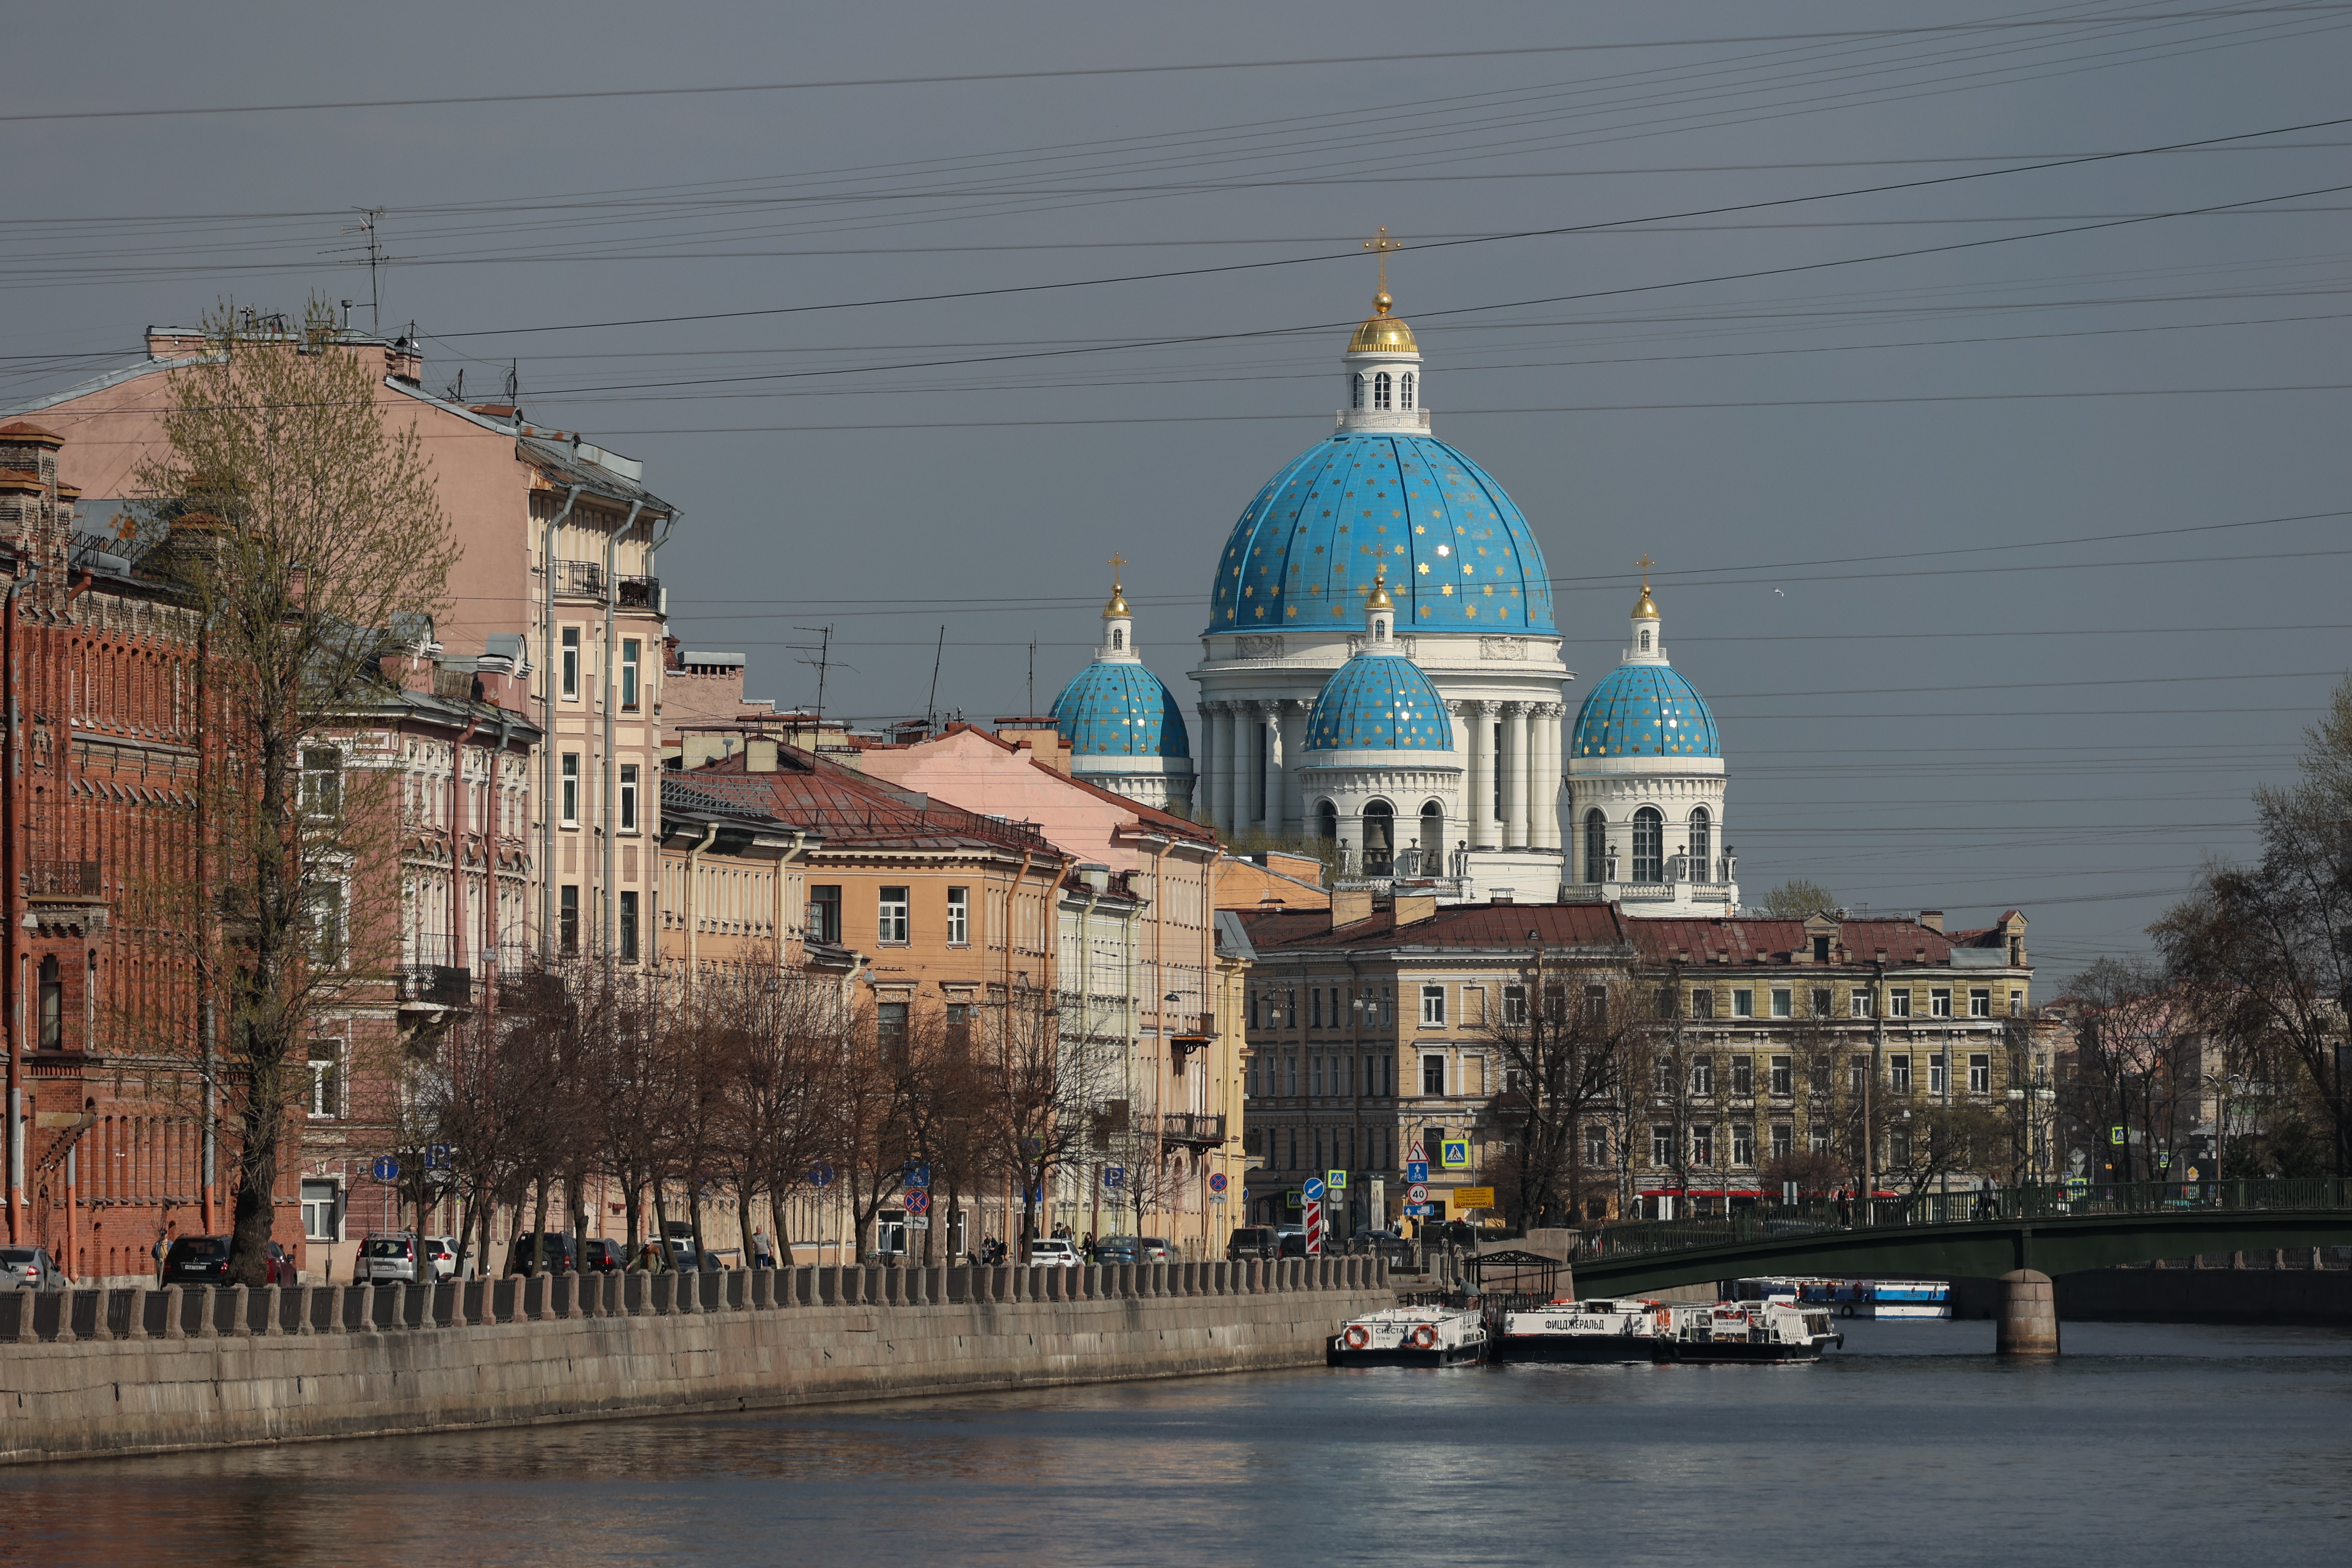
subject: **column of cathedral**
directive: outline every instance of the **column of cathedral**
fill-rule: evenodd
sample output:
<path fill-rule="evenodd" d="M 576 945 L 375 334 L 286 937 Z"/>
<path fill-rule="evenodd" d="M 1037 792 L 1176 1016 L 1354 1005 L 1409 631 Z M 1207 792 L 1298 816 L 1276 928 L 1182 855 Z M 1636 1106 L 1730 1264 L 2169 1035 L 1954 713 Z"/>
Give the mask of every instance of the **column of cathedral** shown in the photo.
<path fill-rule="evenodd" d="M 1281 771 L 1280 833 L 1288 836 L 1304 837 L 1307 832 L 1302 779 L 1298 770 L 1303 760 L 1306 721 L 1311 707 L 1307 701 L 1287 699 L 1276 705 L 1278 710 Z"/>
<path fill-rule="evenodd" d="M 1251 789 L 1255 752 L 1254 719 L 1247 703 L 1236 701 L 1226 704 L 1226 765 L 1228 806 L 1225 825 L 1229 832 L 1238 835 L 1247 827 L 1253 808 Z"/>

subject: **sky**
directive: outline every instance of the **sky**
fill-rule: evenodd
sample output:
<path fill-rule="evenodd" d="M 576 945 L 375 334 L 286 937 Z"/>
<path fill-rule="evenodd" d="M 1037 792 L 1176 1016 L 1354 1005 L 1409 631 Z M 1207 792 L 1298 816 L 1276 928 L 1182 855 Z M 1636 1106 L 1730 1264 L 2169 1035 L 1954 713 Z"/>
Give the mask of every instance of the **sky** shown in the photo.
<path fill-rule="evenodd" d="M 751 696 L 812 702 L 817 632 L 831 626 L 827 711 L 877 721 L 931 706 L 973 719 L 1040 710 L 1088 658 L 1116 551 L 1147 659 L 1187 703 L 1215 553 L 1263 480 L 1330 428 L 1344 338 L 1375 287 L 1362 242 L 1383 226 L 1400 241 L 1389 283 L 1422 345 L 1434 428 L 1507 486 L 1541 539 L 1579 691 L 1616 664 L 1645 552 L 1675 661 L 1717 709 L 1730 771 L 1727 828 L 1748 896 L 1807 877 L 1853 909 L 1943 909 L 1956 927 L 2020 908 L 2046 974 L 2145 949 L 2144 929 L 2210 859 L 2252 849 L 2250 789 L 2291 778 L 2302 732 L 2345 672 L 2347 322 L 2352 320 L 2352 5 L 2121 0 L 2074 5 L 1787 4 L 1084 6 L 1001 2 L 989 7 L 130 5 L 54 6 L 12 22 L 13 87 L 0 111 L 13 180 L 0 246 L 0 406 L 134 360 L 148 323 L 190 323 L 222 300 L 295 311 L 312 295 L 373 310 L 360 208 L 381 208 L 373 312 L 424 341 L 428 384 L 493 396 L 513 374 L 527 417 L 635 456 L 684 518 L 660 561 L 675 629 L 690 649 L 744 652 Z"/>

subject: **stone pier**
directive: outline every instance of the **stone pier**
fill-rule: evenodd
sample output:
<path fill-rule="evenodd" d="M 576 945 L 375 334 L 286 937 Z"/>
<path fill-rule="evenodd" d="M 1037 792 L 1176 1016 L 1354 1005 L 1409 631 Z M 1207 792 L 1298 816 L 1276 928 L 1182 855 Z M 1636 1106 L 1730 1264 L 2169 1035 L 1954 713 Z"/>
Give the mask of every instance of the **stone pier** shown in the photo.
<path fill-rule="evenodd" d="M 2003 1274 L 1997 1282 L 1995 1310 L 1998 1354 L 2021 1356 L 2054 1356 L 2060 1353 L 2060 1328 L 2053 1284 L 2048 1276 L 2029 1268 Z"/>

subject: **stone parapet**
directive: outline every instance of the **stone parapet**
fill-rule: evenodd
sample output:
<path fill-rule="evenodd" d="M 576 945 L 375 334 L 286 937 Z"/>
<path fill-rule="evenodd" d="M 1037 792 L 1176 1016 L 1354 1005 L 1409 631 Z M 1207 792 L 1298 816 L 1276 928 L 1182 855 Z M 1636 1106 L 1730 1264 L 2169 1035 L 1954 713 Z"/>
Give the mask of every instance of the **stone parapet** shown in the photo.
<path fill-rule="evenodd" d="M 0 1294 L 0 1462 L 12 1463 L 682 1412 L 733 1410 L 1317 1365 L 1342 1320 L 1394 1303 L 1383 1264 L 1352 1258 L 1074 1269 L 810 1268 L 711 1276 L 597 1275 L 403 1286 L 133 1289 Z"/>

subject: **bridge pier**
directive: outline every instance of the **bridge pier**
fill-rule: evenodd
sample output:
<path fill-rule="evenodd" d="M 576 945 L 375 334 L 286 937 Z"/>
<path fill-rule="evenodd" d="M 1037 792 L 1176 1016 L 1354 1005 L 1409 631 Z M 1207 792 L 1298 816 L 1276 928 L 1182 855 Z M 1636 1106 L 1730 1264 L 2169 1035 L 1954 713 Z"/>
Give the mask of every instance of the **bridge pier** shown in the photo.
<path fill-rule="evenodd" d="M 2032 1269 L 2019 1268 L 1999 1278 L 1995 1306 L 1998 1354 L 2029 1356 L 2054 1356 L 2060 1353 L 2060 1329 L 2053 1283 L 2049 1276 Z"/>

